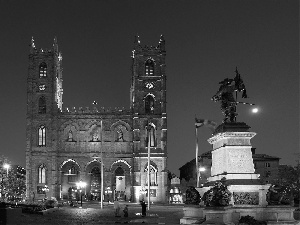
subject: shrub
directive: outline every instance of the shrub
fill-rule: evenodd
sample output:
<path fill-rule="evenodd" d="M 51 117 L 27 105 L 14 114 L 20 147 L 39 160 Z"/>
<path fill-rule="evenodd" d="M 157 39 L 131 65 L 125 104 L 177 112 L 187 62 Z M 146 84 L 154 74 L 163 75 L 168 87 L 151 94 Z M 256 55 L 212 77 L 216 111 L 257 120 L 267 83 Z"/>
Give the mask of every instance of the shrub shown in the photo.
<path fill-rule="evenodd" d="M 226 180 L 222 178 L 223 179 L 219 182 L 216 182 L 214 186 L 211 189 L 204 193 L 202 200 L 203 200 L 206 206 L 228 206 L 232 195 L 232 193 L 228 190 L 226 184 L 225 186 L 225 182 Z"/>

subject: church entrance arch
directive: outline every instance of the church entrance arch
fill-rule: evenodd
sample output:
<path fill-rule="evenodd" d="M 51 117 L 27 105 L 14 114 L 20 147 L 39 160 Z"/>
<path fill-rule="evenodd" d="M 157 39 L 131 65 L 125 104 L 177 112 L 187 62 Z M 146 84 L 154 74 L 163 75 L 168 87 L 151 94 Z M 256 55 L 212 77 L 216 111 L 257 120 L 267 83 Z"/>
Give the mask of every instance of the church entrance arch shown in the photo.
<path fill-rule="evenodd" d="M 76 183 L 78 182 L 80 174 L 80 170 L 81 170 L 78 163 L 74 160 L 70 159 L 65 161 L 61 164 L 61 195 L 63 199 L 66 199 L 73 200 L 78 198 L 77 194 L 76 190 L 77 191 Z"/>
<path fill-rule="evenodd" d="M 132 190 L 131 181 L 131 173 L 126 161 L 124 162 L 120 160 L 119 162 L 113 164 L 111 168 L 111 178 L 112 188 L 114 195 L 114 199 L 118 198 L 121 201 L 130 201 L 131 199 Z"/>
<path fill-rule="evenodd" d="M 87 198 L 90 200 L 96 200 L 100 201 L 101 199 L 101 162 L 94 160 L 87 165 L 86 170 L 87 174 L 86 179 L 87 185 L 86 190 L 87 194 Z"/>

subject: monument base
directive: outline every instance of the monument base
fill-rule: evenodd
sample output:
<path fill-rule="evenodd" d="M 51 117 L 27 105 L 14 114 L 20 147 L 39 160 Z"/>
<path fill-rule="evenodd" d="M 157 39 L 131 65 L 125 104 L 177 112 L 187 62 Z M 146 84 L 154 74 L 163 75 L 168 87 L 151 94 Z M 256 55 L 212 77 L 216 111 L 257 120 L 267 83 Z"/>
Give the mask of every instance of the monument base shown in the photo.
<path fill-rule="evenodd" d="M 232 225 L 236 224 L 233 221 L 233 211 L 232 207 L 228 206 L 229 207 L 207 207 L 203 210 L 203 214 L 206 219 L 205 223 L 202 224 L 221 224 Z"/>
<path fill-rule="evenodd" d="M 248 185 L 240 184 L 238 185 L 228 185 L 227 188 L 232 194 L 232 198 L 230 202 L 230 204 L 234 207 L 261 206 L 259 207 L 267 206 L 268 204 L 266 200 L 266 195 L 268 190 L 270 186 L 270 184 L 258 185 Z M 208 186 L 206 187 L 196 188 L 196 189 L 199 193 L 202 198 L 204 194 L 204 193 L 214 186 Z"/>
<path fill-rule="evenodd" d="M 190 215 L 187 217 L 184 217 L 180 220 L 180 224 L 190 224 L 194 223 L 201 224 L 225 224 L 229 225 L 238 224 L 241 217 L 244 216 L 250 216 L 259 221 L 266 221 L 268 225 L 274 224 L 278 224 L 282 225 L 289 224 L 300 225 L 300 221 L 295 220 L 293 212 L 294 212 L 295 208 L 290 206 L 267 206 L 263 207 L 257 206 L 250 206 L 236 207 L 229 206 L 225 207 L 210 207 L 198 208 L 199 210 L 195 210 L 195 208 L 189 207 L 185 207 L 184 215 Z M 201 223 L 201 220 L 195 218 L 206 218 L 205 222 Z M 189 217 L 191 215 L 194 217 Z"/>
<path fill-rule="evenodd" d="M 183 218 L 180 219 L 180 224 L 200 224 L 204 221 L 203 212 L 203 207 L 195 206 L 185 206 L 183 209 L 183 214 L 184 214 Z"/>

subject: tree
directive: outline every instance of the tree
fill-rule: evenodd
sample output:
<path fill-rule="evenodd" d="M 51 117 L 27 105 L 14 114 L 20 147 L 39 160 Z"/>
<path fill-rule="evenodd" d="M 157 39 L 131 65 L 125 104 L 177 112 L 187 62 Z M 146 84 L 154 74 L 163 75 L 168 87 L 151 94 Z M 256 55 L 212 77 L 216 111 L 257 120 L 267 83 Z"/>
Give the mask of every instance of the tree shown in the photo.
<path fill-rule="evenodd" d="M 22 197 L 23 194 L 25 194 L 26 188 L 25 181 L 25 177 L 18 174 L 17 175 L 17 171 L 15 171 L 11 168 L 8 170 L 3 167 L 4 164 L 8 164 L 12 167 L 12 164 L 10 160 L 6 157 L 2 155 L 1 157 L 0 155 L 0 160 L 1 188 L 1 195 L 2 201 L 7 200 L 14 200 Z"/>
<path fill-rule="evenodd" d="M 294 167 L 286 165 L 281 165 L 279 166 L 278 175 L 278 179 L 277 179 L 272 183 L 275 185 L 281 187 L 285 187 L 287 194 L 291 194 L 294 196 L 294 200 L 296 204 L 299 204 L 299 196 L 300 186 L 299 181 L 300 177 L 300 166 L 298 165 Z"/>

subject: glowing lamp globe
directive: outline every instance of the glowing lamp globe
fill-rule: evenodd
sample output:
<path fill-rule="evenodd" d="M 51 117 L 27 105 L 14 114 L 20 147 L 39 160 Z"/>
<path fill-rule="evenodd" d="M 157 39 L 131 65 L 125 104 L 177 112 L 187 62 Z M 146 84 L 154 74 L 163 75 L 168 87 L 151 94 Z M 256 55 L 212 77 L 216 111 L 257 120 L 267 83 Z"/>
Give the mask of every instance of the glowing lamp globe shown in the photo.
<path fill-rule="evenodd" d="M 5 169 L 9 169 L 10 167 L 10 165 L 8 164 L 4 164 L 3 167 Z"/>

